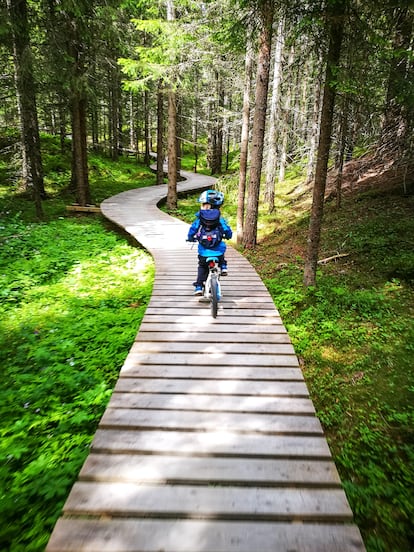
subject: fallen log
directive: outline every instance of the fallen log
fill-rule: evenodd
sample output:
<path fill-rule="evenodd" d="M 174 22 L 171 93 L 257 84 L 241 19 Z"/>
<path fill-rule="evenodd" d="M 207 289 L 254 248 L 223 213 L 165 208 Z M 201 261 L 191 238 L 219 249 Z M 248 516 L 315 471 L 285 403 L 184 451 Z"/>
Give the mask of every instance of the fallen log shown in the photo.
<path fill-rule="evenodd" d="M 101 211 L 100 207 L 99 206 L 91 205 L 83 206 L 76 204 L 71 204 L 73 205 L 68 205 L 66 206 L 66 210 L 70 211 L 81 212 L 89 212 L 100 213 Z"/>
<path fill-rule="evenodd" d="M 318 263 L 319 264 L 326 264 L 331 261 L 334 260 L 341 258 L 346 257 L 350 255 L 349 253 L 343 253 L 341 254 L 337 254 L 333 256 L 328 257 L 324 259 L 319 260 Z"/>

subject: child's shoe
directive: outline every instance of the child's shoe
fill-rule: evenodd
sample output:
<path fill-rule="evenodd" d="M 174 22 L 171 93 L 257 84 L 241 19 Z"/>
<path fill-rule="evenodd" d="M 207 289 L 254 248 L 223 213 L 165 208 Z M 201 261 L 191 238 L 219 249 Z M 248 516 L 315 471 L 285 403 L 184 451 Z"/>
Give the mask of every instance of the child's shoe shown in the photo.
<path fill-rule="evenodd" d="M 221 267 L 221 274 L 222 276 L 226 276 L 228 275 L 227 264 L 223 264 Z"/>
<path fill-rule="evenodd" d="M 195 286 L 194 294 L 195 296 L 199 296 L 203 295 L 203 291 L 202 286 L 198 285 Z"/>

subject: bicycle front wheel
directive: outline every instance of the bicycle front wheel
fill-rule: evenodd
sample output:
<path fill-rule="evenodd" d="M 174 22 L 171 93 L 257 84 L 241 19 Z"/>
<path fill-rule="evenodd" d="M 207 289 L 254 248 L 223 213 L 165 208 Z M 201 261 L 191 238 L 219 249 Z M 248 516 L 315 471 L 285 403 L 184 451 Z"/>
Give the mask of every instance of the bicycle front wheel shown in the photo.
<path fill-rule="evenodd" d="M 218 308 L 219 294 L 219 287 L 218 278 L 216 274 L 213 274 L 211 278 L 210 288 L 211 294 L 211 313 L 213 318 L 217 317 Z"/>

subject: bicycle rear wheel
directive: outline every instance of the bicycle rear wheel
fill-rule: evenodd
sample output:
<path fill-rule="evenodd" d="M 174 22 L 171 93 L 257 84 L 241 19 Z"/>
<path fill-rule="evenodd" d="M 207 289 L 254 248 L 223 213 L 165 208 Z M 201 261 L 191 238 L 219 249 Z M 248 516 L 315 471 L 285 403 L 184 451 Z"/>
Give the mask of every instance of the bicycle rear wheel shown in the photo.
<path fill-rule="evenodd" d="M 211 278 L 210 288 L 211 294 L 211 313 L 213 318 L 217 317 L 218 308 L 219 294 L 219 287 L 218 278 L 216 274 L 213 274 Z"/>

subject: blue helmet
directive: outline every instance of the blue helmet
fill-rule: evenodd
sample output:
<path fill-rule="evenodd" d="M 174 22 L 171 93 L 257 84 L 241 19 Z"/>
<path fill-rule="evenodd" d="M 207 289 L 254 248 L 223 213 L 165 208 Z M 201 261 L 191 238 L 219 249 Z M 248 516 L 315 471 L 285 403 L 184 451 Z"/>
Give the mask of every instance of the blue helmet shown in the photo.
<path fill-rule="evenodd" d="M 209 190 L 202 192 L 198 200 L 198 202 L 202 204 L 207 203 L 211 205 L 211 206 L 218 207 L 222 205 L 224 201 L 224 194 L 221 192 L 213 190 Z"/>

